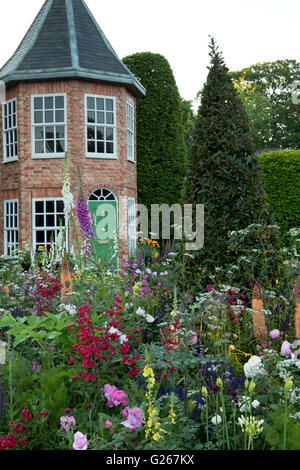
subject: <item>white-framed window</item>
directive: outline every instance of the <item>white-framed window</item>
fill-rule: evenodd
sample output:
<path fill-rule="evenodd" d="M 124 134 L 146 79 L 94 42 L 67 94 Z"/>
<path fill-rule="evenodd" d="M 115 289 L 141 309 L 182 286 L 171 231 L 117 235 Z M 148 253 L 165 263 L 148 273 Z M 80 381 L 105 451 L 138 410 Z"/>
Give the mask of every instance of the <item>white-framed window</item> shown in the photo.
<path fill-rule="evenodd" d="M 3 161 L 6 162 L 14 161 L 18 159 L 18 143 L 17 120 L 17 103 L 15 98 L 8 101 L 2 105 L 3 127 L 3 154 L 4 156 Z"/>
<path fill-rule="evenodd" d="M 89 95 L 85 94 L 85 116 L 86 138 L 86 157 L 107 158 L 117 158 L 117 140 L 116 117 L 116 98 L 111 96 L 93 95 Z"/>
<path fill-rule="evenodd" d="M 61 228 L 65 228 L 65 222 L 64 203 L 62 198 L 34 198 L 32 201 L 32 209 L 33 247 L 34 251 L 37 251 L 39 247 L 46 247 L 48 250 L 54 243 L 54 246 Z M 66 247 L 68 244 L 67 242 L 68 238 L 68 227 L 66 227 Z"/>
<path fill-rule="evenodd" d="M 4 200 L 4 255 L 7 257 L 11 257 L 15 255 L 18 247 L 19 242 L 18 237 L 18 200 L 16 199 Z"/>
<path fill-rule="evenodd" d="M 65 152 L 67 149 L 67 124 L 66 101 L 66 94 L 49 94 L 45 95 L 32 95 L 32 158 L 55 158 L 64 157 Z"/>
<path fill-rule="evenodd" d="M 128 238 L 129 252 L 129 256 L 132 256 L 136 250 L 137 242 L 136 237 L 137 239 L 136 221 L 137 223 L 136 216 L 136 210 L 135 199 L 133 198 L 128 198 Z"/>
<path fill-rule="evenodd" d="M 126 111 L 127 133 L 127 159 L 134 162 L 135 161 L 134 154 L 134 107 L 131 103 L 127 102 L 126 107 Z"/>

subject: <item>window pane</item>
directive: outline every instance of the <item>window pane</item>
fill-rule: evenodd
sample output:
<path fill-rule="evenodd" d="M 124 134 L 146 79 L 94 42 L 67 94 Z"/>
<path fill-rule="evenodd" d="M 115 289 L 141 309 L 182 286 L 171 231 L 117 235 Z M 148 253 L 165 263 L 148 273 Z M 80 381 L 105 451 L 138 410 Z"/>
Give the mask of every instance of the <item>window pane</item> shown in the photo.
<path fill-rule="evenodd" d="M 54 108 L 53 103 L 53 97 L 45 97 L 45 109 L 52 109 Z"/>
<path fill-rule="evenodd" d="M 104 140 L 104 128 L 102 127 L 97 127 L 97 140 Z"/>
<path fill-rule="evenodd" d="M 64 96 L 56 96 L 55 99 L 55 105 L 56 109 L 59 108 L 64 108 Z"/>
<path fill-rule="evenodd" d="M 51 242 L 55 241 L 55 231 L 47 231 L 47 242 L 49 243 L 53 243 Z"/>
<path fill-rule="evenodd" d="M 36 227 L 44 227 L 44 215 L 36 215 L 35 218 L 35 223 Z"/>
<path fill-rule="evenodd" d="M 113 139 L 113 128 L 106 128 L 106 139 L 110 141 L 114 140 Z"/>
<path fill-rule="evenodd" d="M 46 227 L 54 227 L 55 225 L 54 219 L 54 215 L 46 215 Z"/>
<path fill-rule="evenodd" d="M 95 112 L 91 111 L 88 111 L 87 116 L 87 121 L 90 123 L 95 123 Z"/>
<path fill-rule="evenodd" d="M 64 221 L 64 215 L 60 214 L 62 215 L 57 215 L 56 218 L 56 226 L 59 227 L 60 227 L 60 225 L 61 223 L 63 228 L 65 224 Z"/>
<path fill-rule="evenodd" d="M 44 142 L 42 141 L 36 141 L 35 144 L 35 153 L 38 154 L 44 153 Z"/>
<path fill-rule="evenodd" d="M 54 202 L 56 201 L 46 201 L 46 212 L 49 213 L 54 213 Z"/>
<path fill-rule="evenodd" d="M 45 114 L 45 122 L 48 123 L 48 122 L 50 123 L 51 121 L 51 124 L 54 120 L 54 115 L 53 111 L 46 111 Z"/>
<path fill-rule="evenodd" d="M 42 127 L 36 127 L 35 130 L 35 138 L 38 139 L 43 139 L 44 137 L 44 128 Z"/>
<path fill-rule="evenodd" d="M 64 205 L 63 200 L 58 200 L 60 201 L 56 201 L 56 212 L 60 212 L 63 213 L 64 211 Z"/>
<path fill-rule="evenodd" d="M 104 142 L 97 142 L 97 153 L 104 153 Z"/>
<path fill-rule="evenodd" d="M 106 153 L 111 154 L 113 154 L 114 153 L 113 148 L 113 143 L 111 142 L 107 142 L 106 147 Z"/>
<path fill-rule="evenodd" d="M 64 140 L 59 140 L 57 141 L 56 142 L 56 153 L 61 153 L 65 151 L 65 146 L 64 148 L 65 142 Z"/>
<path fill-rule="evenodd" d="M 97 98 L 97 110 L 104 110 L 104 99 L 102 98 Z"/>
<path fill-rule="evenodd" d="M 34 98 L 34 109 L 37 110 L 43 109 L 43 98 L 39 97 L 35 97 L 37 98 Z"/>
<path fill-rule="evenodd" d="M 102 124 L 104 124 L 104 112 L 97 112 L 97 123 Z"/>
<path fill-rule="evenodd" d="M 44 231 L 36 231 L 36 242 L 39 243 L 43 243 L 44 241 Z"/>
<path fill-rule="evenodd" d="M 44 211 L 44 201 L 36 201 L 35 204 L 35 212 L 38 213 L 43 213 Z"/>
<path fill-rule="evenodd" d="M 54 127 L 50 126 L 49 126 L 45 128 L 45 135 L 46 139 L 54 139 Z"/>
<path fill-rule="evenodd" d="M 42 123 L 43 121 L 43 112 L 39 111 L 35 111 L 34 114 L 34 122 L 37 123 Z"/>
<path fill-rule="evenodd" d="M 56 129 L 56 138 L 60 139 L 63 138 L 64 138 L 64 133 L 65 135 L 64 128 L 63 126 L 57 126 Z"/>
<path fill-rule="evenodd" d="M 88 152 L 93 153 L 95 153 L 95 142 L 93 141 L 88 141 Z"/>
<path fill-rule="evenodd" d="M 60 111 L 55 111 L 55 121 L 58 122 L 64 122 L 64 111 L 62 110 L 58 110 Z"/>
<path fill-rule="evenodd" d="M 114 117 L 113 113 L 109 113 L 111 112 L 107 113 L 106 114 L 106 123 L 109 124 L 114 124 Z"/>
<path fill-rule="evenodd" d="M 113 111 L 113 100 L 111 99 L 106 99 L 106 110 L 109 111 Z"/>
<path fill-rule="evenodd" d="M 91 97 L 87 97 L 87 108 L 90 109 L 95 109 L 95 98 Z"/>
<path fill-rule="evenodd" d="M 46 153 L 54 153 L 54 140 L 48 140 L 50 141 L 46 141 Z"/>
<path fill-rule="evenodd" d="M 87 130 L 87 135 L 88 139 L 95 139 L 95 128 L 93 127 L 88 127 Z"/>

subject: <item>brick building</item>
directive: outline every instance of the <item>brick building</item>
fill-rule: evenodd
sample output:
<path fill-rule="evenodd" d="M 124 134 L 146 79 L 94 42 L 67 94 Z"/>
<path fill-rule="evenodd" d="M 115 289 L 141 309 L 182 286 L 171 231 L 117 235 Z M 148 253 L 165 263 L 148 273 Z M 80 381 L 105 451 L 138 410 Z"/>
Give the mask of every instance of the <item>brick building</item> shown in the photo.
<path fill-rule="evenodd" d="M 17 246 L 32 245 L 35 250 L 39 245 L 48 246 L 58 233 L 60 221 L 64 222 L 62 195 L 64 156 L 68 151 L 72 193 L 76 196 L 78 189 L 77 169 L 80 165 L 84 193 L 89 200 L 90 211 L 96 214 L 96 248 L 100 259 L 107 257 L 111 247 L 108 232 L 118 227 L 122 218 L 127 222 L 123 224 L 120 251 L 120 262 L 124 261 L 135 245 L 135 230 L 128 228 L 128 221 L 134 216 L 137 190 L 136 184 L 135 101 L 145 95 L 144 88 L 118 57 L 83 0 L 46 0 L 17 50 L 0 71 L 0 79 L 6 84 L 6 101 L 2 104 L 0 150 L 3 156 L 0 173 L 0 253 L 8 257 Z"/>

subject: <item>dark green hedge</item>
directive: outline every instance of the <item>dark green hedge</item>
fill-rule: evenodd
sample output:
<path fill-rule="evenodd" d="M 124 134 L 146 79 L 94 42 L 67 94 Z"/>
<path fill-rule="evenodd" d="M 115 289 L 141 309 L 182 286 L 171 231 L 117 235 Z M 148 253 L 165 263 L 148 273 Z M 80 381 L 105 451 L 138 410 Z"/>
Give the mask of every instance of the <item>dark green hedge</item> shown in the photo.
<path fill-rule="evenodd" d="M 276 151 L 260 154 L 259 157 L 262 164 L 264 175 L 264 182 L 270 205 L 277 223 L 280 227 L 283 241 L 288 241 L 287 232 L 291 228 L 300 226 L 300 150 L 283 150 L 281 151 Z"/>
<path fill-rule="evenodd" d="M 180 201 L 184 178 L 186 173 L 186 148 L 184 140 L 184 132 L 181 100 L 172 70 L 166 58 L 161 55 L 148 52 L 142 52 L 125 57 L 123 61 L 131 71 L 139 80 L 146 89 L 146 98 L 137 100 L 137 170 L 138 202 L 144 204 L 149 208 L 153 204 L 161 204 L 165 203 L 171 205 Z"/>

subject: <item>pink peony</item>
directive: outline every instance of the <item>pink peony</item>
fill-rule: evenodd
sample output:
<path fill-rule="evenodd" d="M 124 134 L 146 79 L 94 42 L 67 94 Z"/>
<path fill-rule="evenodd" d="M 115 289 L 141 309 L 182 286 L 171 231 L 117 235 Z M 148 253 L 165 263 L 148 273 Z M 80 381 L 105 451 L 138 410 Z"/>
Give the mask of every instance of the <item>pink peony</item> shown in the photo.
<path fill-rule="evenodd" d="M 121 403 L 124 407 L 125 406 L 127 405 L 129 401 L 126 393 L 122 390 L 117 390 L 119 391 L 114 392 L 112 396 L 114 400 L 115 404 L 115 406 L 117 406 Z"/>
<path fill-rule="evenodd" d="M 281 353 L 283 356 L 288 358 L 291 355 L 292 351 L 292 346 L 288 341 L 284 341 L 282 344 L 281 349 Z"/>
<path fill-rule="evenodd" d="M 124 406 L 126 406 L 128 402 L 128 398 L 126 393 L 122 390 L 118 390 L 117 387 L 106 384 L 102 389 L 104 394 L 108 401 L 107 404 L 108 407 L 112 407 L 117 406 L 121 404 Z"/>
<path fill-rule="evenodd" d="M 126 421 L 122 422 L 121 424 L 130 429 L 130 432 L 134 432 L 134 431 L 142 426 L 143 419 L 143 415 L 141 409 L 139 408 L 134 408 L 130 409 L 127 409 L 128 413 L 128 415 Z"/>
<path fill-rule="evenodd" d="M 275 329 L 271 331 L 270 334 L 271 338 L 274 339 L 279 338 L 280 336 L 280 331 L 277 329 Z"/>
<path fill-rule="evenodd" d="M 76 432 L 74 435 L 74 439 L 73 448 L 76 450 L 87 450 L 88 444 L 87 436 L 82 434 L 81 432 Z"/>
<path fill-rule="evenodd" d="M 193 332 L 195 331 L 191 331 L 189 332 L 190 336 L 190 345 L 193 345 L 197 343 L 198 337 L 197 338 L 197 333 Z"/>
<path fill-rule="evenodd" d="M 60 423 L 61 427 L 67 431 L 68 433 L 69 429 L 69 425 L 71 430 L 72 429 L 75 427 L 76 423 L 75 418 L 72 416 L 62 416 L 60 419 Z"/>

